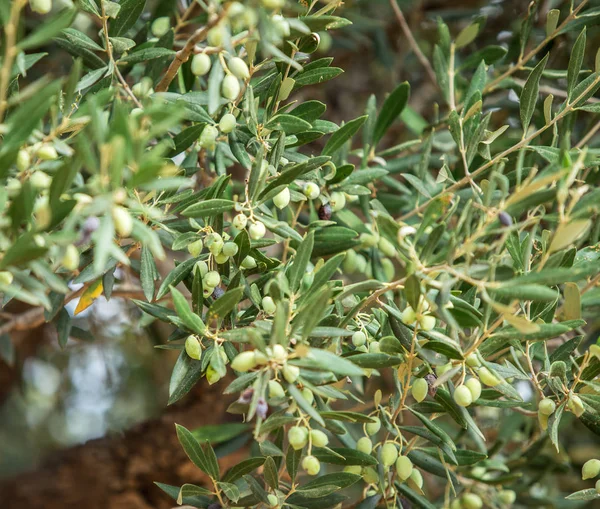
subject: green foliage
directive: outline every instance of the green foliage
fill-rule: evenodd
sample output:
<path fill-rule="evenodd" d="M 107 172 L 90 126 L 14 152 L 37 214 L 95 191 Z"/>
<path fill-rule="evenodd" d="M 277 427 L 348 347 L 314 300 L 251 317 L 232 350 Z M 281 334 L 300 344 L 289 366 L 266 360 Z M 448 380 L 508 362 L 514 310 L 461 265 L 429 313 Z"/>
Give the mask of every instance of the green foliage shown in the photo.
<path fill-rule="evenodd" d="M 175 3 L 154 10 L 142 0 L 81 0 L 71 8 L 57 8 L 31 30 L 18 30 L 30 9 L 23 0 L 2 1 L 0 13 L 6 26 L 0 82 L 0 174 L 4 184 L 0 194 L 0 291 L 5 305 L 14 299 L 40 308 L 57 329 L 61 347 L 68 342 L 72 321 L 64 306 L 77 297 L 79 313 L 103 293 L 107 298 L 120 292 L 117 269 L 125 269 L 141 288 L 133 300 L 145 317 L 172 325 L 168 348 L 181 351 L 171 377 L 169 404 L 179 400 L 201 379 L 238 398 L 228 409 L 247 424 L 190 431 L 179 425 L 175 431 L 189 459 L 211 479 L 206 486 L 157 484 L 180 504 L 195 506 L 324 508 L 346 503 L 362 507 L 472 507 L 546 503 L 538 491 L 534 457 L 542 450 L 561 449 L 561 433 L 575 419 L 600 436 L 600 346 L 589 341 L 584 327 L 600 306 L 598 150 L 590 146 L 600 125 L 596 119 L 600 71 L 586 47 L 586 25 L 597 13 L 566 2 L 548 12 L 544 30 L 533 29 L 538 5 L 533 2 L 508 46 L 473 47 L 484 29 L 484 19 L 470 20 L 455 31 L 439 19 L 439 38 L 426 64 L 442 101 L 422 116 L 411 108 L 410 83 L 400 83 L 385 97 L 368 99 L 364 113 L 339 125 L 327 119 L 326 105 L 312 97 L 314 89 L 344 72 L 321 52 L 329 30 L 351 29 L 338 2 L 197 1 L 175 19 Z M 35 52 L 54 41 L 75 59 L 68 76 L 35 78 L 33 71 L 48 55 Z M 222 472 L 216 457 L 242 445 L 250 434 L 254 441 L 246 459 Z M 500 112 L 488 108 L 494 96 L 517 92 L 519 106 L 504 101 Z M 597 500 L 600 495 L 592 488 L 561 496 L 576 500 Z M 552 55 L 570 47 L 568 69 L 555 68 Z M 2 317 L 3 336 L 24 327 L 20 320 Z M 409 130 L 400 140 L 395 129 L 405 123 Z M 47 10 L 39 1 L 30 4 L 38 14 Z M 483 425 L 492 416 L 497 436 Z"/>

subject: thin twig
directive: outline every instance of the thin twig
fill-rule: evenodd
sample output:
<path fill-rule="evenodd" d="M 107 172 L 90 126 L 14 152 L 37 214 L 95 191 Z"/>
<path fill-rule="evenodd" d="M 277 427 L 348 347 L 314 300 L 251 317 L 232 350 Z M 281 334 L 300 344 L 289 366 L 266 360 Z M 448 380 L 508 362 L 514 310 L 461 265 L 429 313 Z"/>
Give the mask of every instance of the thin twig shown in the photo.
<path fill-rule="evenodd" d="M 404 16 L 396 0 L 389 0 L 392 8 L 403 32 L 408 41 L 411 48 L 424 68 L 431 81 L 437 86 L 438 84 L 435 74 L 429 61 L 420 49 Z"/>

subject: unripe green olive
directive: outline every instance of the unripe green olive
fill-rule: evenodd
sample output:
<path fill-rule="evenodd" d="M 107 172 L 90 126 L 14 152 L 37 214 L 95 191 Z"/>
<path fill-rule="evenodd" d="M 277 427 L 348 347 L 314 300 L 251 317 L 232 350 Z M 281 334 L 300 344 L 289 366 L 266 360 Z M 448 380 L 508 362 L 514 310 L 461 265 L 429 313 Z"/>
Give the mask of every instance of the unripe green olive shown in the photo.
<path fill-rule="evenodd" d="M 492 373 L 487 367 L 483 366 L 477 372 L 477 374 L 482 383 L 490 387 L 493 387 L 498 385 L 503 381 Z"/>
<path fill-rule="evenodd" d="M 185 344 L 185 348 L 186 352 L 190 358 L 197 360 L 201 359 L 202 350 L 201 345 L 198 339 L 195 336 L 191 335 L 186 338 Z"/>
<path fill-rule="evenodd" d="M 367 454 L 371 454 L 373 447 L 373 445 L 371 439 L 365 436 L 360 438 L 357 442 L 356 447 L 358 451 Z"/>
<path fill-rule="evenodd" d="M 381 261 L 382 268 L 385 279 L 388 282 L 393 280 L 396 272 L 396 269 L 393 262 L 388 258 L 383 258 Z"/>
<path fill-rule="evenodd" d="M 320 194 L 320 189 L 319 187 L 316 183 L 312 182 L 307 182 L 304 187 L 303 190 L 304 195 L 311 200 L 317 199 Z"/>
<path fill-rule="evenodd" d="M 276 207 L 281 210 L 281 209 L 286 208 L 290 201 L 290 191 L 288 187 L 286 187 L 272 199 Z"/>
<path fill-rule="evenodd" d="M 378 238 L 375 234 L 367 233 L 363 233 L 359 236 L 359 240 L 363 248 L 368 248 L 373 247 L 378 244 Z"/>
<path fill-rule="evenodd" d="M 600 460 L 596 459 L 590 459 L 583 465 L 582 470 L 582 479 L 585 480 L 590 479 L 596 477 L 600 474 Z"/>
<path fill-rule="evenodd" d="M 206 374 L 206 378 L 209 384 L 210 385 L 211 385 L 219 381 L 221 378 L 220 374 L 210 365 L 207 367 Z"/>
<path fill-rule="evenodd" d="M 267 8 L 270 9 L 274 9 L 272 10 L 278 9 L 284 6 L 285 2 L 285 0 L 261 0 L 262 5 Z"/>
<path fill-rule="evenodd" d="M 222 254 L 228 257 L 230 257 L 234 256 L 238 253 L 239 249 L 239 246 L 234 242 L 225 242 L 222 249 Z"/>
<path fill-rule="evenodd" d="M 356 331 L 352 336 L 352 342 L 354 346 L 359 347 L 365 345 L 367 339 L 366 334 L 362 331 Z"/>
<path fill-rule="evenodd" d="M 223 43 L 225 36 L 225 28 L 221 25 L 217 25 L 209 30 L 207 34 L 207 41 L 210 46 L 216 47 L 220 47 Z"/>
<path fill-rule="evenodd" d="M 303 398 L 304 398 L 311 406 L 314 401 L 314 396 L 313 392 L 309 389 L 305 387 L 305 388 L 302 389 L 301 393 Z"/>
<path fill-rule="evenodd" d="M 202 239 L 199 239 L 189 244 L 188 243 L 187 249 L 191 256 L 195 258 L 196 257 L 197 257 L 201 254 L 203 247 L 203 243 Z"/>
<path fill-rule="evenodd" d="M 80 257 L 79 252 L 76 246 L 71 244 L 66 247 L 61 263 L 67 270 L 73 271 L 76 270 L 79 266 Z"/>
<path fill-rule="evenodd" d="M 31 158 L 29 153 L 26 149 L 22 149 L 18 151 L 16 162 L 17 169 L 21 172 L 27 170 L 30 166 L 31 162 Z"/>
<path fill-rule="evenodd" d="M 549 416 L 538 411 L 537 416 L 538 414 L 538 421 L 540 425 L 540 428 L 544 431 L 546 431 L 548 427 Z"/>
<path fill-rule="evenodd" d="M 253 351 L 245 351 L 240 353 L 232 360 L 231 364 L 231 368 L 237 371 L 242 372 L 246 372 L 252 369 L 256 366 L 256 360 L 255 355 Z"/>
<path fill-rule="evenodd" d="M 370 422 L 366 424 L 365 428 L 368 435 L 371 436 L 375 435 L 380 430 L 381 426 L 381 422 L 379 418 L 377 417 L 369 417 L 375 422 Z"/>
<path fill-rule="evenodd" d="M 402 481 L 404 481 L 410 477 L 412 473 L 413 469 L 413 464 L 409 457 L 400 455 L 397 460 L 395 465 L 398 478 Z"/>
<path fill-rule="evenodd" d="M 595 484 L 595 489 L 596 493 L 600 495 L 600 480 L 598 480 Z"/>
<path fill-rule="evenodd" d="M 288 431 L 288 440 L 291 446 L 296 450 L 300 450 L 308 443 L 309 431 L 306 427 L 300 426 L 292 426 Z"/>
<path fill-rule="evenodd" d="M 466 359 L 466 364 L 470 367 L 477 367 L 481 366 L 481 363 L 476 352 L 472 352 L 474 353 L 469 354 Z"/>
<path fill-rule="evenodd" d="M 417 378 L 413 383 L 411 390 L 413 398 L 419 403 L 423 401 L 426 397 L 428 392 L 428 385 L 427 381 L 423 378 Z"/>
<path fill-rule="evenodd" d="M 462 509 L 462 505 L 460 499 L 454 499 L 451 504 L 450 507 L 450 509 Z"/>
<path fill-rule="evenodd" d="M 502 503 L 507 505 L 511 505 L 515 502 L 516 498 L 516 493 L 512 490 L 501 490 L 498 494 L 498 498 Z"/>
<path fill-rule="evenodd" d="M 422 489 L 423 485 L 423 478 L 421 473 L 418 469 L 414 468 L 413 469 L 412 473 L 411 471 L 410 480 L 420 489 Z"/>
<path fill-rule="evenodd" d="M 310 455 L 303 458 L 302 463 L 302 467 L 309 475 L 313 476 L 317 475 L 320 471 L 320 464 L 319 460 L 315 457 Z"/>
<path fill-rule="evenodd" d="M 216 271 L 209 271 L 203 278 L 203 285 L 209 287 L 214 288 L 220 284 L 221 279 L 220 274 Z"/>
<path fill-rule="evenodd" d="M 473 402 L 474 401 L 478 400 L 481 395 L 482 389 L 482 388 L 481 384 L 477 378 L 470 378 L 465 382 L 465 386 L 468 388 L 471 393 L 472 397 Z"/>
<path fill-rule="evenodd" d="M 221 236 L 217 232 L 212 232 L 206 236 L 204 242 L 206 246 L 213 255 L 217 255 L 221 252 L 224 245 L 224 242 Z"/>
<path fill-rule="evenodd" d="M 204 128 L 199 138 L 198 142 L 200 147 L 206 149 L 211 150 L 215 150 L 216 146 L 216 140 L 218 136 L 219 132 L 215 126 L 208 124 Z"/>
<path fill-rule="evenodd" d="M 268 494 L 267 497 L 270 507 L 276 507 L 279 503 L 277 496 L 273 494 Z"/>
<path fill-rule="evenodd" d="M 571 394 L 569 397 L 567 405 L 568 405 L 569 410 L 573 413 L 579 418 L 585 411 L 583 403 L 579 396 L 575 394 Z"/>
<path fill-rule="evenodd" d="M 247 65 L 245 61 L 238 57 L 234 57 L 229 60 L 227 65 L 231 73 L 237 78 L 244 80 L 250 78 L 250 73 Z"/>
<path fill-rule="evenodd" d="M 468 387 L 461 385 L 455 388 L 454 395 L 454 399 L 456 403 L 460 406 L 464 407 L 468 407 L 473 402 L 472 394 Z"/>
<path fill-rule="evenodd" d="M 380 237 L 378 243 L 378 247 L 381 252 L 386 256 L 394 258 L 397 254 L 396 249 L 392 243 L 384 237 Z"/>
<path fill-rule="evenodd" d="M 163 16 L 165 17 L 160 17 L 155 19 L 152 23 L 151 28 L 152 35 L 159 38 L 166 34 L 170 29 L 170 20 L 168 16 Z"/>
<path fill-rule="evenodd" d="M 396 444 L 393 442 L 389 441 L 382 445 L 381 450 L 381 461 L 385 467 L 389 467 L 395 463 L 398 457 L 398 450 Z"/>
<path fill-rule="evenodd" d="M 202 76 L 207 74 L 210 70 L 212 63 L 210 56 L 204 53 L 194 54 L 194 57 L 192 58 L 191 67 L 191 72 L 196 76 Z"/>
<path fill-rule="evenodd" d="M 247 256 L 243 259 L 241 263 L 241 267 L 245 269 L 250 269 L 254 268 L 258 265 L 257 264 L 254 258 L 250 256 Z"/>
<path fill-rule="evenodd" d="M 365 257 L 359 254 L 358 254 L 356 258 L 356 263 L 357 271 L 364 274 L 367 270 L 368 266 L 368 263 Z"/>
<path fill-rule="evenodd" d="M 346 204 L 346 198 L 344 193 L 340 192 L 332 192 L 331 194 L 329 203 L 332 209 L 332 211 L 336 212 L 343 209 Z"/>
<path fill-rule="evenodd" d="M 200 271 L 200 275 L 202 278 L 207 274 L 209 270 L 208 265 L 205 261 L 201 260 L 199 260 L 195 265 L 195 269 L 193 270 L 197 270 L 196 269 Z"/>
<path fill-rule="evenodd" d="M 356 475 L 361 475 L 362 471 L 362 467 L 359 465 L 350 465 L 345 467 L 344 467 L 343 471 L 349 473 Z"/>
<path fill-rule="evenodd" d="M 380 353 L 381 351 L 380 343 L 377 341 L 371 341 L 371 343 L 369 343 L 369 353 Z"/>
<path fill-rule="evenodd" d="M 421 330 L 425 331 L 429 331 L 434 329 L 436 324 L 436 320 L 435 316 L 431 315 L 421 315 L 419 318 L 419 323 Z"/>
<path fill-rule="evenodd" d="M 131 89 L 135 96 L 139 98 L 143 98 L 147 97 L 153 93 L 154 93 L 152 86 L 153 82 L 150 77 L 144 77 L 139 82 L 134 84 Z"/>
<path fill-rule="evenodd" d="M 258 240 L 264 237 L 266 233 L 266 228 L 264 224 L 260 221 L 255 221 L 249 228 L 249 234 L 252 240 Z"/>
<path fill-rule="evenodd" d="M 133 221 L 128 211 L 124 208 L 120 206 L 113 206 L 112 210 L 112 214 L 115 230 L 119 236 L 123 237 L 127 237 L 131 234 L 133 227 Z"/>
<path fill-rule="evenodd" d="M 236 125 L 236 118 L 232 113 L 227 113 L 222 116 L 219 122 L 219 127 L 220 131 L 226 134 L 231 132 L 235 129 Z"/>
<path fill-rule="evenodd" d="M 264 311 L 267 315 L 272 315 L 276 312 L 277 307 L 273 299 L 269 296 L 265 296 L 261 301 L 261 305 Z"/>
<path fill-rule="evenodd" d="M 462 506 L 466 509 L 480 509 L 483 505 L 482 499 L 477 495 L 473 493 L 467 493 L 462 496 L 461 500 Z"/>
<path fill-rule="evenodd" d="M 345 257 L 342 263 L 342 268 L 345 273 L 349 274 L 353 274 L 357 269 L 357 253 L 353 250 L 349 250 L 345 252 Z"/>
<path fill-rule="evenodd" d="M 220 265 L 228 262 L 228 261 L 230 257 L 221 252 L 221 253 L 218 254 L 214 256 L 215 261 Z"/>
<path fill-rule="evenodd" d="M 401 320 L 404 324 L 411 325 L 412 325 L 416 322 L 417 318 L 416 314 L 412 307 L 408 306 L 409 307 L 405 308 L 401 315 Z"/>
<path fill-rule="evenodd" d="M 13 274 L 7 271 L 0 271 L 0 284 L 5 285 L 9 285 L 13 283 L 14 278 Z"/>
<path fill-rule="evenodd" d="M 52 0 L 29 0 L 29 4 L 33 12 L 41 14 L 46 14 L 50 12 L 52 8 Z"/>
<path fill-rule="evenodd" d="M 287 364 L 282 368 L 282 373 L 285 379 L 288 383 L 293 383 L 298 379 L 300 370 L 299 367 Z"/>
<path fill-rule="evenodd" d="M 52 180 L 48 174 L 41 171 L 34 171 L 29 178 L 31 185 L 37 189 L 48 189 L 52 183 Z"/>
<path fill-rule="evenodd" d="M 274 380 L 270 380 L 268 385 L 269 393 L 269 397 L 272 398 L 277 399 L 286 397 L 285 396 L 285 392 L 283 388 L 280 383 Z"/>
<path fill-rule="evenodd" d="M 545 415 L 549 416 L 554 413 L 556 406 L 555 402 L 551 399 L 549 398 L 544 398 L 539 402 L 538 407 L 539 412 L 540 412 Z"/>
<path fill-rule="evenodd" d="M 329 441 L 327 435 L 323 432 L 319 430 L 310 430 L 310 438 L 313 445 L 317 447 L 324 447 L 328 445 Z"/>
<path fill-rule="evenodd" d="M 448 363 L 436 367 L 436 373 L 439 378 L 441 376 L 445 373 L 449 371 L 453 367 L 452 362 L 448 362 Z"/>
<path fill-rule="evenodd" d="M 254 351 L 255 355 L 255 360 L 258 366 L 259 365 L 263 365 L 267 364 L 269 360 L 267 356 L 262 352 L 260 350 L 256 350 Z"/>
<path fill-rule="evenodd" d="M 236 229 L 241 230 L 245 228 L 247 224 L 248 219 L 247 216 L 242 213 L 240 213 L 235 216 L 232 221 L 232 224 Z"/>
<path fill-rule="evenodd" d="M 240 84 L 238 80 L 235 76 L 229 74 L 224 77 L 222 82 L 221 87 L 222 96 L 230 101 L 232 101 L 236 99 L 240 93 L 241 89 Z"/>
<path fill-rule="evenodd" d="M 367 467 L 363 469 L 363 478 L 366 483 L 371 484 L 377 484 L 379 480 L 379 478 L 377 472 L 371 467 Z"/>

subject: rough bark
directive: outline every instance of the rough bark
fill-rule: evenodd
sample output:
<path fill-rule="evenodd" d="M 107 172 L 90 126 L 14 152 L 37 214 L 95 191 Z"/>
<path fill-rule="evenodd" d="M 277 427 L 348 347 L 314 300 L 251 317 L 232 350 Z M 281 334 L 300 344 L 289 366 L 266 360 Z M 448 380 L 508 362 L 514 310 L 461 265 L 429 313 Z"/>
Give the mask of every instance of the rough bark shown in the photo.
<path fill-rule="evenodd" d="M 36 471 L 25 473 L 0 483 L 0 506 L 4 509 L 164 509 L 176 506 L 175 502 L 154 485 L 154 481 L 177 485 L 189 482 L 207 486 L 207 479 L 186 457 L 177 440 L 174 423 L 178 423 L 192 429 L 205 424 L 217 424 L 229 420 L 225 410 L 230 402 L 221 395 L 221 385 L 228 383 L 224 381 L 211 387 L 201 382 L 182 404 L 168 409 L 161 417 L 138 425 L 120 435 L 98 439 L 56 454 Z M 235 454 L 222 460 L 222 468 L 227 468 L 241 459 Z"/>

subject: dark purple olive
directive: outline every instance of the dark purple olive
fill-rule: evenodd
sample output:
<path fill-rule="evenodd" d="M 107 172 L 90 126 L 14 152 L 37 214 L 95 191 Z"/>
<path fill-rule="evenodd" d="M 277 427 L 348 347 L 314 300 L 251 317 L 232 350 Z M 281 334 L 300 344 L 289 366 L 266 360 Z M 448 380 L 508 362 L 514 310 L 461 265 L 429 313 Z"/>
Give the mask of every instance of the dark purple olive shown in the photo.
<path fill-rule="evenodd" d="M 213 291 L 212 296 L 215 299 L 217 299 L 221 297 L 225 292 L 222 288 L 218 287 L 215 287 Z"/>
<path fill-rule="evenodd" d="M 264 398 L 259 398 L 256 410 L 256 415 L 262 419 L 265 419 L 267 415 L 268 409 L 268 405 L 265 400 Z"/>
<path fill-rule="evenodd" d="M 251 402 L 254 393 L 254 389 L 253 388 L 249 388 L 243 391 L 237 401 L 243 404 L 247 404 Z"/>
<path fill-rule="evenodd" d="M 504 211 L 501 211 L 498 216 L 498 218 L 501 224 L 506 227 L 512 226 L 513 222 L 512 219 L 509 214 Z"/>
<path fill-rule="evenodd" d="M 429 396 L 433 398 L 436 395 L 437 391 L 437 387 L 434 385 L 437 379 L 436 375 L 430 373 L 430 374 L 425 375 L 424 378 L 427 381 L 428 385 L 428 392 Z"/>
<path fill-rule="evenodd" d="M 330 205 L 328 204 L 324 204 L 319 208 L 318 212 L 318 216 L 320 220 L 329 220 L 331 217 L 332 213 L 332 209 Z"/>
<path fill-rule="evenodd" d="M 209 505 L 208 504 L 207 509 L 220 509 L 223 507 L 218 503 L 213 503 Z"/>

